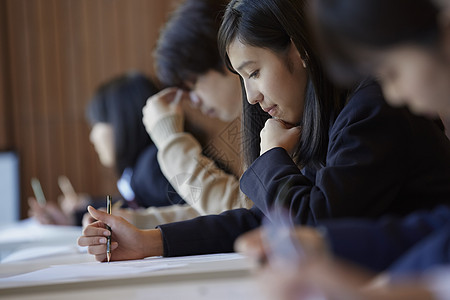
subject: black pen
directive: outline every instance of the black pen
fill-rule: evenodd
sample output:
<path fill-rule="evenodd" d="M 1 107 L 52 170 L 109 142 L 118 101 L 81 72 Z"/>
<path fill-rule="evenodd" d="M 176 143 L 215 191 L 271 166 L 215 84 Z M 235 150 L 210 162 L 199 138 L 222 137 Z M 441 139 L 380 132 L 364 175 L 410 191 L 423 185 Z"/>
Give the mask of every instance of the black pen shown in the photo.
<path fill-rule="evenodd" d="M 111 229 L 107 224 L 106 227 L 110 232 L 110 234 L 107 238 L 107 261 L 110 262 L 111 256 L 111 237 L 112 233 Z M 107 200 L 107 213 L 110 214 L 111 214 L 111 196 L 109 195 L 106 196 Z"/>

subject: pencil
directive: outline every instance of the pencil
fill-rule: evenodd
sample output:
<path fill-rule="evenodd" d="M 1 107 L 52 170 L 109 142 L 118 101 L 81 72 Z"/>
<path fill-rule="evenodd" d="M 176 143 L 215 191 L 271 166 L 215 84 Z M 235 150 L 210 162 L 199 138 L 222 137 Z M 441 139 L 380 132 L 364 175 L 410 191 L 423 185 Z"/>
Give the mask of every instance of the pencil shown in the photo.
<path fill-rule="evenodd" d="M 43 192 L 40 182 L 37 178 L 32 178 L 31 181 L 32 188 L 35 195 L 37 201 L 40 206 L 43 207 L 46 205 L 46 199 Z"/>
<path fill-rule="evenodd" d="M 106 227 L 110 232 L 110 234 L 107 238 L 107 260 L 109 264 L 111 257 L 111 237 L 112 233 L 111 229 L 107 224 Z M 110 214 L 111 214 L 111 196 L 109 195 L 106 196 L 107 200 L 107 213 Z"/>

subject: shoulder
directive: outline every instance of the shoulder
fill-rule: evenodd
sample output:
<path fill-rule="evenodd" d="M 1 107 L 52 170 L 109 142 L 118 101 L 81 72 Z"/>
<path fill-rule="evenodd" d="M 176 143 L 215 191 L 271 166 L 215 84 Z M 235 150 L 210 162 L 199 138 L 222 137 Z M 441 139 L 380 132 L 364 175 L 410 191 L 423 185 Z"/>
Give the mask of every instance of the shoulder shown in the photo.
<path fill-rule="evenodd" d="M 372 114 L 378 112 L 383 109 L 387 109 L 391 107 L 386 103 L 383 95 L 382 90 L 379 84 L 374 81 L 369 81 L 363 83 L 352 91 L 348 97 L 347 103 L 342 111 L 338 117 L 347 116 L 353 116 L 355 117 L 363 115 Z"/>
<path fill-rule="evenodd" d="M 155 144 L 151 144 L 144 149 L 140 154 L 133 169 L 133 178 L 135 181 L 136 177 L 147 176 L 151 173 L 155 173 L 160 174 L 160 167 L 157 160 L 157 156 L 158 150 Z"/>
<path fill-rule="evenodd" d="M 408 119 L 411 117 L 409 112 L 404 108 L 396 108 L 391 106 L 386 102 L 380 85 L 374 81 L 366 81 L 358 87 L 349 95 L 347 103 L 340 113 L 337 117 L 332 127 L 335 130 L 341 130 L 346 127 L 356 124 L 360 125 L 364 124 L 368 124 L 379 127 L 380 126 L 386 128 L 390 126 L 401 126 L 402 122 L 398 121 Z"/>

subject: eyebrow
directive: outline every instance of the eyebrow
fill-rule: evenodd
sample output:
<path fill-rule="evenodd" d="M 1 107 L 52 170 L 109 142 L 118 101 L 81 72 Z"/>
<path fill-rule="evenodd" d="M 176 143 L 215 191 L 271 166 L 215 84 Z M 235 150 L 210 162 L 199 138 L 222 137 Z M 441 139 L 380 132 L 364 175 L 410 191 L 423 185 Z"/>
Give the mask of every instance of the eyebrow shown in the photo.
<path fill-rule="evenodd" d="M 242 69 L 251 64 L 255 63 L 255 61 L 246 61 L 242 63 L 236 70 L 238 71 L 242 71 Z"/>

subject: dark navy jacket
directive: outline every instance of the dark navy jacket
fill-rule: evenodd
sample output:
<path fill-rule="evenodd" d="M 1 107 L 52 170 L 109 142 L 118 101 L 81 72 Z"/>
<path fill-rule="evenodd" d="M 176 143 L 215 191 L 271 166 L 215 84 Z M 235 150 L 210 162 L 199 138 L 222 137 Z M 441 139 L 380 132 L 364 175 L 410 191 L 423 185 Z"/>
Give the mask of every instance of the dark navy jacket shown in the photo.
<path fill-rule="evenodd" d="M 450 206 L 439 206 L 431 211 L 418 211 L 402 218 L 390 216 L 381 217 L 378 221 L 357 219 L 333 220 L 322 222 L 321 227 L 323 228 L 332 252 L 338 257 L 348 260 L 375 271 L 381 271 L 388 268 L 393 274 L 406 273 L 425 270 L 439 264 L 450 263 Z"/>
<path fill-rule="evenodd" d="M 153 144 L 144 149 L 140 154 L 133 170 L 131 178 L 129 180 L 129 184 L 134 194 L 135 198 L 133 201 L 127 201 L 122 205 L 123 209 L 127 207 L 134 208 L 142 207 L 147 208 L 153 206 L 157 207 L 162 206 L 167 206 L 175 204 L 182 204 L 186 202 L 176 192 L 162 173 L 157 158 L 157 147 Z M 98 208 L 104 207 L 105 202 L 103 197 L 92 197 L 89 204 Z M 76 225 L 81 226 L 83 217 L 86 212 L 86 207 L 75 212 Z M 116 201 L 122 198 L 121 196 L 114 196 L 112 201 Z"/>
<path fill-rule="evenodd" d="M 419 209 L 432 208 L 438 204 L 450 202 L 450 144 L 442 131 L 434 122 L 415 116 L 403 108 L 392 108 L 384 101 L 379 85 L 371 84 L 356 91 L 330 128 L 326 165 L 319 170 L 307 169 L 302 173 L 284 149 L 278 148 L 267 151 L 254 162 L 241 178 L 241 189 L 256 205 L 250 210 L 243 209 L 230 211 L 214 216 L 206 216 L 187 221 L 159 226 L 163 234 L 165 255 L 170 256 L 222 252 L 232 251 L 234 240 L 241 234 L 260 225 L 263 215 L 268 215 L 270 209 L 274 204 L 286 207 L 289 211 L 293 222 L 301 224 L 317 225 L 320 220 L 350 217 L 363 217 L 376 218 L 388 213 L 403 215 Z"/>
<path fill-rule="evenodd" d="M 182 204 L 186 202 L 179 196 L 162 173 L 157 158 L 157 147 L 153 144 L 145 149 L 139 156 L 134 168 L 130 184 L 135 196 L 135 200 L 139 207 L 143 207 L 145 208 L 155 206 L 155 207 L 172 205 L 175 204 Z"/>

